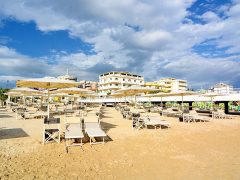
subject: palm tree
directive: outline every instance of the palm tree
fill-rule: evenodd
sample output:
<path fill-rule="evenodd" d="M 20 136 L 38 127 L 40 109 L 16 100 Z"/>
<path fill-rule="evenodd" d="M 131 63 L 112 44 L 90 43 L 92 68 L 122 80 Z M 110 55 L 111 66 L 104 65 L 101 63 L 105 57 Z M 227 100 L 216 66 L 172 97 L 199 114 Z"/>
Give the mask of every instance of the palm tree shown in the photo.
<path fill-rule="evenodd" d="M 8 91 L 9 89 L 0 88 L 0 98 L 2 108 L 4 104 L 4 103 L 8 97 L 8 96 L 3 93 L 9 92 Z"/>

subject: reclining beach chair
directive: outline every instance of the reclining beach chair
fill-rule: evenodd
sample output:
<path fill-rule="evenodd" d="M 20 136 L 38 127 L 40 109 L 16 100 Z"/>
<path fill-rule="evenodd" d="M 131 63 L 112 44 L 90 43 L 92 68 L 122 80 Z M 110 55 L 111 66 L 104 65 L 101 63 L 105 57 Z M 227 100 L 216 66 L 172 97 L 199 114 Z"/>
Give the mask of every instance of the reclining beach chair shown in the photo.
<path fill-rule="evenodd" d="M 82 140 L 84 137 L 84 135 L 82 131 L 82 123 L 68 123 L 66 124 L 65 125 L 65 129 L 66 127 L 65 134 L 65 144 L 66 152 L 68 152 L 68 147 L 73 146 L 81 146 L 83 145 Z M 66 141 L 71 140 L 73 139 L 74 140 L 79 139 L 81 140 L 80 143 L 75 143 L 75 142 L 71 144 L 66 143 L 68 142 Z"/>
<path fill-rule="evenodd" d="M 163 125 L 164 126 L 168 128 L 170 127 L 170 123 L 164 120 L 159 119 L 159 117 L 145 117 L 144 119 L 143 117 L 144 124 L 147 129 L 148 126 L 152 126 L 156 129 L 159 125 L 160 129 Z"/>
<path fill-rule="evenodd" d="M 22 115 L 22 116 L 26 121 L 26 119 L 39 118 L 43 118 L 47 116 L 49 114 L 47 112 L 39 111 L 38 110 L 34 112 L 24 112 Z"/>
<path fill-rule="evenodd" d="M 45 117 L 44 119 L 43 134 L 43 144 L 54 141 L 58 143 L 60 143 L 60 118 L 49 118 Z"/>
<path fill-rule="evenodd" d="M 104 140 L 105 137 L 107 136 L 105 132 L 104 132 L 100 126 L 101 125 L 97 122 L 85 122 L 85 131 L 88 135 L 90 139 L 90 143 L 91 145 L 94 144 L 105 143 Z M 99 137 L 101 137 L 103 140 L 102 142 L 94 142 L 91 140 Z"/>

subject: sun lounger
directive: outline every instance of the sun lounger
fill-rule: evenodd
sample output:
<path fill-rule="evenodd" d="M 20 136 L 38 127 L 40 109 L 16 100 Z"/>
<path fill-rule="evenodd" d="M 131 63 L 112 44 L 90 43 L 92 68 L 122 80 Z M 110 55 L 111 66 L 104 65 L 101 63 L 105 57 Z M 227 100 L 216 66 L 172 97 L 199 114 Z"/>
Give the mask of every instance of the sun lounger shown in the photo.
<path fill-rule="evenodd" d="M 203 122 L 210 121 L 210 118 L 205 116 L 201 116 L 197 114 L 183 114 L 183 122 L 189 122 L 187 123 L 191 122 L 195 122 L 200 121 L 200 122 L 205 121 Z"/>
<path fill-rule="evenodd" d="M 73 146 L 81 146 L 83 145 L 82 140 L 84 137 L 82 130 L 82 126 L 81 123 L 67 123 L 65 126 L 66 130 L 65 131 L 65 145 L 67 153 L 68 151 L 68 147 Z M 77 140 L 75 139 L 79 139 L 82 141 L 79 143 L 75 143 L 69 144 L 68 145 L 67 140 L 71 140 L 72 139 Z"/>
<path fill-rule="evenodd" d="M 156 129 L 159 125 L 160 129 L 163 125 L 164 126 L 168 128 L 170 127 L 170 123 L 164 120 L 162 120 L 158 117 L 145 117 L 144 119 L 143 117 L 144 124 L 147 129 L 148 126 L 152 126 Z"/>
<path fill-rule="evenodd" d="M 46 116 L 49 114 L 46 112 L 37 111 L 35 112 L 24 112 L 22 115 L 22 116 L 25 120 L 28 119 L 36 118 L 40 117 L 41 118 Z"/>
<path fill-rule="evenodd" d="M 86 122 L 85 125 L 85 131 L 88 135 L 90 139 L 90 143 L 91 145 L 94 144 L 105 143 L 104 140 L 105 137 L 107 136 L 105 132 L 101 129 L 100 124 L 96 122 Z M 99 138 L 97 137 L 101 137 L 103 140 L 102 142 L 92 142 L 92 139 Z"/>

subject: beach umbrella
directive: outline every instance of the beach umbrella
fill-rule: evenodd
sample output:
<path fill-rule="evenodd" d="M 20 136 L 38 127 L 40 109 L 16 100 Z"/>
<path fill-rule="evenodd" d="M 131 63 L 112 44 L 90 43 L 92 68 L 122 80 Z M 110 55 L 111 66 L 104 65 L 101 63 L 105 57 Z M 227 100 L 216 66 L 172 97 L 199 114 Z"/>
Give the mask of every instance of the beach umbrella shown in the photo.
<path fill-rule="evenodd" d="M 141 93 L 145 93 L 158 91 L 158 90 L 151 88 L 144 87 L 138 86 L 131 86 L 126 88 L 125 88 L 115 91 L 116 93 L 123 94 L 124 97 L 130 96 L 134 96 L 135 102 L 135 107 L 136 105 L 136 95 Z"/>
<path fill-rule="evenodd" d="M 70 87 L 72 88 L 65 88 L 57 90 L 59 92 L 61 92 L 71 94 L 78 95 L 80 97 L 93 97 L 97 96 L 94 91 L 93 91 L 86 89 L 74 87 Z"/>
<path fill-rule="evenodd" d="M 213 110 L 213 98 L 217 96 L 223 96 L 225 95 L 213 92 L 209 92 L 207 93 L 201 94 L 201 96 L 208 97 L 212 98 L 211 99 L 211 103 L 212 105 L 211 110 Z"/>
<path fill-rule="evenodd" d="M 29 95 L 33 94 L 37 94 L 41 92 L 38 90 L 33 89 L 24 87 L 18 87 L 16 88 L 10 89 L 9 93 L 10 92 L 15 92 L 24 94 L 28 95 L 31 94 Z"/>
<path fill-rule="evenodd" d="M 150 94 L 144 96 L 152 98 L 150 97 L 160 97 L 161 99 L 161 108 L 162 106 L 162 99 L 163 97 L 172 96 L 170 93 L 158 92 L 160 93 Z"/>
<path fill-rule="evenodd" d="M 18 92 L 8 92 L 3 94 L 7 95 L 9 98 L 9 102 L 11 102 L 11 97 L 21 97 L 24 95 L 22 93 Z M 15 98 L 15 102 L 16 104 L 16 100 Z"/>
<path fill-rule="evenodd" d="M 15 87 L 17 88 L 10 89 L 9 93 L 10 92 L 15 93 L 21 93 L 23 98 L 24 103 L 25 105 L 25 96 L 29 95 L 38 94 L 41 92 L 41 91 L 30 88 L 24 87 Z"/>
<path fill-rule="evenodd" d="M 93 91 L 86 89 L 74 87 L 69 87 L 71 88 L 66 88 L 58 89 L 57 92 L 68 93 L 69 94 L 73 94 L 81 96 L 85 96 L 83 95 L 90 93 L 95 93 Z"/>
<path fill-rule="evenodd" d="M 122 100 L 120 100 L 123 96 L 124 98 L 124 94 L 120 93 L 113 92 L 115 93 L 113 93 L 109 96 L 114 97 L 115 101 L 116 104 L 116 100 L 118 97 L 120 101 Z M 125 101 L 126 101 L 126 97 L 125 97 Z"/>
<path fill-rule="evenodd" d="M 181 107 L 183 111 L 183 97 L 186 96 L 192 95 L 196 95 L 197 93 L 193 91 L 178 91 L 176 92 L 172 92 L 168 93 L 170 97 L 171 96 L 181 96 L 182 100 L 182 102 Z"/>
<path fill-rule="evenodd" d="M 3 94 L 5 94 L 5 95 L 13 97 L 14 96 L 18 97 L 23 96 L 23 94 L 19 92 L 8 92 Z"/>
<path fill-rule="evenodd" d="M 62 88 L 77 87 L 75 86 L 81 85 L 77 82 L 68 80 L 64 80 L 55 78 L 46 77 L 44 78 L 27 79 L 19 80 L 16 83 L 17 87 L 21 87 L 38 88 L 42 88 L 47 90 L 48 98 L 48 119 L 49 117 L 49 101 L 50 91 L 51 89 Z"/>

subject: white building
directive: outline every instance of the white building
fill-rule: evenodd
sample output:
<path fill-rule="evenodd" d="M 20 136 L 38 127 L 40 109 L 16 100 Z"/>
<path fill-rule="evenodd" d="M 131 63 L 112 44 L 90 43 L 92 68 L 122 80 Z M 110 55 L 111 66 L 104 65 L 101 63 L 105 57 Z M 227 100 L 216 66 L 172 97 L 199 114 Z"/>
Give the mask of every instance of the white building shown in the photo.
<path fill-rule="evenodd" d="M 223 83 L 219 83 L 215 84 L 212 88 L 211 86 L 210 90 L 216 93 L 225 94 L 229 94 L 233 93 L 233 86 Z"/>
<path fill-rule="evenodd" d="M 164 89 L 169 92 L 171 92 L 186 91 L 187 89 L 187 81 L 185 80 L 173 78 L 163 78 L 158 81 L 159 82 L 159 86 L 160 84 L 163 88 Z"/>
<path fill-rule="evenodd" d="M 112 92 L 113 91 L 118 90 L 122 88 L 133 86 L 133 85 L 138 86 L 144 86 L 144 77 L 142 76 L 126 72 L 106 72 L 108 73 L 101 74 L 99 77 L 99 81 L 98 88 L 99 94 L 105 95 Z"/>
<path fill-rule="evenodd" d="M 62 76 L 59 76 L 57 77 L 58 79 L 67 80 L 77 81 L 77 77 L 72 76 L 68 74 L 68 71 L 67 74 Z"/>

